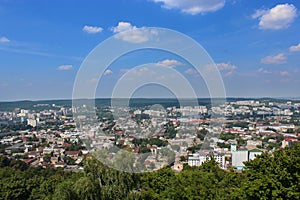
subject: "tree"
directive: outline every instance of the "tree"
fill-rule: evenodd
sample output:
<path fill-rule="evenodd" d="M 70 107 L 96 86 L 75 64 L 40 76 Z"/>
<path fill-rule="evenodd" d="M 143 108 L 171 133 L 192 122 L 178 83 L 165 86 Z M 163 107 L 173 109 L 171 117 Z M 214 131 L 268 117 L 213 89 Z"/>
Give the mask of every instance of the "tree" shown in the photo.
<path fill-rule="evenodd" d="M 264 153 L 255 159 L 250 161 L 246 163 L 246 169 L 245 174 L 247 179 L 242 184 L 241 188 L 237 191 L 243 199 L 299 199 L 300 197 L 300 186 L 299 188 L 300 178 L 299 174 L 300 168 L 300 144 L 296 144 L 292 149 L 277 150 L 271 155 Z"/>
<path fill-rule="evenodd" d="M 205 129 L 198 130 L 197 133 L 197 137 L 201 140 L 203 141 L 205 137 L 209 132 L 209 131 L 204 128 Z"/>
<path fill-rule="evenodd" d="M 175 138 L 176 134 L 177 134 L 177 130 L 175 130 L 175 127 L 172 121 L 168 121 L 164 126 L 165 132 L 165 136 L 168 138 Z"/>
<path fill-rule="evenodd" d="M 235 134 L 234 134 L 230 132 L 226 133 L 221 133 L 219 136 L 220 139 L 227 141 L 231 139 L 234 139 L 235 138 Z"/>
<path fill-rule="evenodd" d="M 79 199 L 83 199 L 90 200 L 97 199 L 98 196 L 99 198 L 100 192 L 100 187 L 98 187 L 98 184 L 94 181 L 96 180 L 92 180 L 91 177 L 86 176 L 84 177 L 79 178 L 74 185 L 74 189 Z"/>

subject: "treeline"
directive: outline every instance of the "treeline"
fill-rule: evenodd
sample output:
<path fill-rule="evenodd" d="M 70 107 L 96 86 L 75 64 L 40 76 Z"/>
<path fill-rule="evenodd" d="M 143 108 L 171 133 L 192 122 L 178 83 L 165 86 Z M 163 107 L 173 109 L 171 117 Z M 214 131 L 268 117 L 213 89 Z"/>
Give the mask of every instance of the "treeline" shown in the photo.
<path fill-rule="evenodd" d="M 282 150 L 275 151 L 273 155 L 263 154 L 257 158 L 251 161 L 246 163 L 246 168 L 242 173 L 238 173 L 233 170 L 226 171 L 219 168 L 213 159 L 205 163 L 200 167 L 192 167 L 186 166 L 182 172 L 176 173 L 167 167 L 151 173 L 133 174 L 118 171 L 107 167 L 98 161 L 92 158 L 85 161 L 84 172 L 69 172 L 62 169 L 40 168 L 30 168 L 24 163 L 20 161 L 12 160 L 2 157 L 0 159 L 0 199 L 70 199 L 74 200 L 79 199 L 103 199 L 107 200 L 114 199 L 188 199 L 294 199 L 300 199 L 300 143 L 291 148 Z"/>

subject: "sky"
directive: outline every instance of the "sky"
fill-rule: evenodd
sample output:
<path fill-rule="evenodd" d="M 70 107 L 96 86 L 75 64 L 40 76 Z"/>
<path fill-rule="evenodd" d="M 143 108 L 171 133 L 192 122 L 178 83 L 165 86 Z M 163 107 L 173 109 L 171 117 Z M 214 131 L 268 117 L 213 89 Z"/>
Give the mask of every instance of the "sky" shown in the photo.
<path fill-rule="evenodd" d="M 299 15 L 300 1 L 222 0 L 111 0 L 90 1 L 50 0 L 0 0 L 0 101 L 56 99 L 71 99 L 76 76 L 83 62 L 92 50 L 104 41 L 119 34 L 119 39 L 135 43 L 144 43 L 147 39 L 147 32 L 142 31 L 147 27 L 155 27 L 171 29 L 188 36 L 204 48 L 216 65 L 222 77 L 227 97 L 300 97 L 300 19 Z M 154 63 L 169 67 L 179 73 L 187 80 L 191 82 L 198 97 L 210 97 L 205 80 L 196 72 L 194 67 L 183 58 L 168 52 L 146 49 L 122 56 L 105 69 L 104 73 L 90 80 L 93 84 L 98 83 L 96 97 L 111 97 L 113 89 L 120 79 L 130 72 L 132 76 L 139 76 L 141 71 L 154 78 L 168 79 L 172 76 L 159 76 L 149 67 L 135 68 L 148 63 Z M 134 93 L 135 97 L 177 97 L 172 89 L 152 84 L 139 87 Z M 140 31 L 137 35 L 122 35 L 122 31 L 128 30 Z"/>

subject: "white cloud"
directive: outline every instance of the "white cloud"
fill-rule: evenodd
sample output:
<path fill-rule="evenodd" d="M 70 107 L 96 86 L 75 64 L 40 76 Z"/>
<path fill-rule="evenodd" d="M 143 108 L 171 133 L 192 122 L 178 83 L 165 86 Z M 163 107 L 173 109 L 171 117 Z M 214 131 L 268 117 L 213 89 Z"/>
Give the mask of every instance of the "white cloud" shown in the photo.
<path fill-rule="evenodd" d="M 198 73 L 195 69 L 191 68 L 188 69 L 184 72 L 189 75 L 198 75 Z"/>
<path fill-rule="evenodd" d="M 224 74 L 225 72 L 224 77 L 229 77 L 233 75 L 235 70 L 238 68 L 234 65 L 230 63 L 217 63 L 216 65 L 219 70 L 224 72 Z"/>
<path fill-rule="evenodd" d="M 115 34 L 116 33 L 124 31 L 130 30 L 134 28 L 136 28 L 136 27 L 131 25 L 131 23 L 127 22 L 120 22 L 119 21 L 118 26 L 112 28 L 112 30 Z"/>
<path fill-rule="evenodd" d="M 258 72 L 264 74 L 273 74 L 283 76 L 289 76 L 290 75 L 288 71 L 277 71 L 267 70 L 263 68 L 258 69 Z"/>
<path fill-rule="evenodd" d="M 229 63 L 217 63 L 216 65 L 219 70 L 221 71 L 226 70 L 233 71 L 237 69 L 237 67 L 236 66 Z"/>
<path fill-rule="evenodd" d="M 135 26 L 131 25 L 131 23 L 127 22 L 120 22 L 119 21 L 118 26 L 114 27 L 111 29 L 114 33 L 119 33 L 115 35 L 115 38 L 123 40 L 128 42 L 135 43 L 140 43 L 145 42 L 149 40 L 151 36 L 156 35 L 157 35 L 157 32 L 156 31 L 152 29 L 148 29 L 144 27 L 138 28 Z"/>
<path fill-rule="evenodd" d="M 213 12 L 218 10 L 224 7 L 225 3 L 225 0 L 152 0 L 153 2 L 158 3 L 162 3 L 162 8 L 169 9 L 175 9 L 179 10 L 183 13 L 194 15 L 201 13 Z"/>
<path fill-rule="evenodd" d="M 165 66 L 170 67 L 183 66 L 183 63 L 180 62 L 176 60 L 172 59 L 167 59 L 160 61 L 156 64 Z"/>
<path fill-rule="evenodd" d="M 286 63 L 287 59 L 285 55 L 282 53 L 272 56 L 267 56 L 261 59 L 261 63 L 266 64 L 281 64 Z"/>
<path fill-rule="evenodd" d="M 288 76 L 290 74 L 286 71 L 281 71 L 278 73 L 282 76 Z"/>
<path fill-rule="evenodd" d="M 253 13 L 251 17 L 254 19 L 261 17 L 263 15 L 267 14 L 268 12 L 268 10 L 267 10 L 260 9 L 256 10 L 254 14 Z"/>
<path fill-rule="evenodd" d="M 85 25 L 82 30 L 88 33 L 89 33 L 93 34 L 98 33 L 103 31 L 103 28 L 95 26 L 91 26 Z"/>
<path fill-rule="evenodd" d="M 223 73 L 221 74 L 225 77 L 227 77 L 232 76 L 237 68 L 236 66 L 228 62 L 229 63 L 222 63 L 210 64 L 205 66 L 205 70 L 209 72 L 210 71 L 214 71 L 218 70 Z"/>
<path fill-rule="evenodd" d="M 225 77 L 229 77 L 233 75 L 234 71 L 230 71 L 224 74 Z"/>
<path fill-rule="evenodd" d="M 105 69 L 104 75 L 114 74 L 113 73 L 113 71 L 109 69 L 107 69 L 106 71 Z"/>
<path fill-rule="evenodd" d="M 63 71 L 72 70 L 73 68 L 73 66 L 71 65 L 60 65 L 62 66 L 58 66 L 57 69 L 58 70 Z"/>
<path fill-rule="evenodd" d="M 276 30 L 288 28 L 297 16 L 297 11 L 296 7 L 292 4 L 279 4 L 274 7 L 270 9 L 266 10 L 257 10 L 252 16 L 252 18 L 259 18 L 259 25 L 260 29 L 269 29 Z"/>
<path fill-rule="evenodd" d="M 300 51 L 300 42 L 298 45 L 292 46 L 289 48 L 290 53 L 291 52 L 295 52 Z"/>
<path fill-rule="evenodd" d="M 9 39 L 5 37 L 1 37 L 0 39 L 0 43 L 7 43 L 11 41 Z"/>
<path fill-rule="evenodd" d="M 261 68 L 257 71 L 264 74 L 272 74 L 272 71 L 267 70 L 263 68 Z"/>

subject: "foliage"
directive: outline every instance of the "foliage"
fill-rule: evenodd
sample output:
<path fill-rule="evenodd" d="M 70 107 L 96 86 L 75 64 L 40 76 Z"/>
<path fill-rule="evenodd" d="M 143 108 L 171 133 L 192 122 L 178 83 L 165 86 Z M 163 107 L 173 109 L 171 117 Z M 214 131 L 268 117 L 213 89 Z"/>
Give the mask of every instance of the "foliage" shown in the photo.
<path fill-rule="evenodd" d="M 141 145 L 147 145 L 147 144 L 151 145 L 155 145 L 159 147 L 166 146 L 168 145 L 168 141 L 164 141 L 158 138 L 149 138 L 151 139 L 143 138 L 134 138 L 132 141 L 132 143 L 138 146 Z"/>
<path fill-rule="evenodd" d="M 164 126 L 165 132 L 165 137 L 168 138 L 175 138 L 176 134 L 177 134 L 177 130 L 174 128 L 176 128 L 172 121 L 167 122 Z"/>
<path fill-rule="evenodd" d="M 299 176 L 300 168 L 300 144 L 298 144 L 289 149 L 275 151 L 273 155 L 265 153 L 258 157 L 258 158 L 246 163 L 246 169 L 245 173 L 246 177 L 246 181 L 242 183 L 241 187 L 236 191 L 238 199 L 300 199 L 300 174 Z"/>
<path fill-rule="evenodd" d="M 200 129 L 202 130 L 198 130 L 197 133 L 197 137 L 201 140 L 203 141 L 205 137 L 209 132 L 209 131 L 205 129 Z"/>
<path fill-rule="evenodd" d="M 219 139 L 221 139 L 227 141 L 231 139 L 234 139 L 235 138 L 235 134 L 234 134 L 230 132 L 226 133 L 222 133 L 219 135 Z"/>
<path fill-rule="evenodd" d="M 201 149 L 202 145 L 203 144 L 198 144 L 187 148 L 187 150 L 193 153 L 194 153 L 199 150 Z"/>
<path fill-rule="evenodd" d="M 217 142 L 217 146 L 221 148 L 230 148 L 230 144 L 223 143 Z"/>
<path fill-rule="evenodd" d="M 90 158 L 85 160 L 83 172 L 67 172 L 62 169 L 40 168 L 42 167 L 30 168 L 25 163 L 4 157 L 0 157 L 0 199 L 67 199 L 77 200 L 84 199 L 106 199 L 110 200 L 117 199 L 197 199 L 288 199 L 300 199 L 300 144 L 296 144 L 289 148 L 275 151 L 273 154 L 264 153 L 255 159 L 245 163 L 246 168 L 242 173 L 238 173 L 232 170 L 226 171 L 219 168 L 216 161 L 212 158 L 199 167 L 190 167 L 185 165 L 184 170 L 178 173 L 173 172 L 169 166 L 154 172 L 138 174 L 124 172 L 113 169 L 106 166 L 94 158 Z M 119 159 L 125 158 L 129 158 L 120 153 Z"/>

